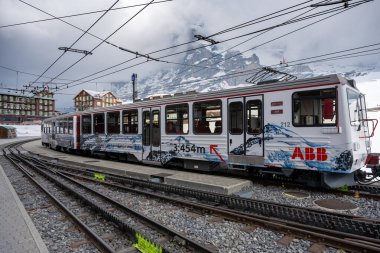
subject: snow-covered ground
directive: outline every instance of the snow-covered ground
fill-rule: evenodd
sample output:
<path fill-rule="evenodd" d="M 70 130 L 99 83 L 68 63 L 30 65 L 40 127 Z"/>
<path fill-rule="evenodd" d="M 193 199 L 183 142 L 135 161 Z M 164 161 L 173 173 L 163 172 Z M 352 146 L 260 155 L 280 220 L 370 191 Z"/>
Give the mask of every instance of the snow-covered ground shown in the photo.
<path fill-rule="evenodd" d="M 371 108 L 376 107 L 380 104 L 380 72 L 372 72 L 367 75 L 354 78 L 356 80 L 357 86 L 360 91 L 366 95 L 366 100 L 367 108 Z M 372 144 L 371 152 L 380 153 L 380 123 L 375 132 L 374 136 L 371 140 Z M 376 119 L 380 122 L 380 112 L 368 112 L 368 119 Z"/>
<path fill-rule="evenodd" d="M 371 138 L 371 152 L 374 153 L 380 153 L 380 124 L 379 125 L 376 130 L 373 138 Z M 379 123 L 380 123 L 380 112 L 368 112 L 368 118 L 371 119 L 377 119 Z"/>
<path fill-rule="evenodd" d="M 372 72 L 364 76 L 360 76 L 355 78 L 357 86 L 360 91 L 366 95 L 366 98 L 367 108 L 375 107 L 380 104 L 380 99 L 379 101 L 380 93 L 380 72 Z"/>
<path fill-rule="evenodd" d="M 40 137 L 41 135 L 41 125 L 8 125 L 16 128 L 17 136 L 18 137 Z"/>

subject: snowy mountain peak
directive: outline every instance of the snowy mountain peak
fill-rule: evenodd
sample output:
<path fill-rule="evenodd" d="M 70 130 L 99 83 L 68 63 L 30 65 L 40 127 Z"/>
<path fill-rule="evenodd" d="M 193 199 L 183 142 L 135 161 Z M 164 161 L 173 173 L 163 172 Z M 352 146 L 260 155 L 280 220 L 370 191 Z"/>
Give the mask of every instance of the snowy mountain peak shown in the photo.
<path fill-rule="evenodd" d="M 247 78 L 253 75 L 263 67 L 260 63 L 259 57 L 253 52 L 241 52 L 232 50 L 226 51 L 216 45 L 205 47 L 199 46 L 203 44 L 198 42 L 197 47 L 189 49 L 180 62 L 169 69 L 159 71 L 154 74 L 138 79 L 138 98 L 143 98 L 160 94 L 170 94 L 190 91 L 194 90 L 203 92 L 247 86 L 253 84 L 245 82 Z M 329 74 L 337 73 L 349 78 L 359 77 L 379 69 L 373 66 L 359 66 L 335 65 L 330 62 L 310 65 L 304 65 L 284 66 L 276 69 L 280 71 L 288 73 L 298 77 L 298 79 Z M 130 101 L 132 98 L 132 90 L 131 86 L 128 82 L 125 86 L 121 86 L 116 92 L 123 101 Z M 195 33 L 202 29 L 203 25 L 196 25 L 190 32 Z"/>

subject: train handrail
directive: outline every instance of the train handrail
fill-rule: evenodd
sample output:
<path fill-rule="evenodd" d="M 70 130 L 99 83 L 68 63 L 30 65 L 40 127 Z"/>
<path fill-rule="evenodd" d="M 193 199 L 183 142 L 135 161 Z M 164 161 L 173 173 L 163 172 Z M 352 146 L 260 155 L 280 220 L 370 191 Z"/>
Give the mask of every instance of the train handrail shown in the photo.
<path fill-rule="evenodd" d="M 362 119 L 362 121 L 366 121 L 369 122 L 369 120 L 372 124 L 372 131 L 371 135 L 362 137 L 359 138 L 372 138 L 374 136 L 375 130 L 378 124 L 378 120 L 376 119 Z"/>

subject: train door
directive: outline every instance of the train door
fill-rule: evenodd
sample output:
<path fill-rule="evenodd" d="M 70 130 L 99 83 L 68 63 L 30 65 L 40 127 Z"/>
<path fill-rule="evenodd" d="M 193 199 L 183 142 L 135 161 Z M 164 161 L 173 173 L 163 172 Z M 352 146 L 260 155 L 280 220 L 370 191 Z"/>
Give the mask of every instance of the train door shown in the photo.
<path fill-rule="evenodd" d="M 259 163 L 263 161 L 264 146 L 263 129 L 263 101 L 262 94 L 258 96 L 253 96 L 229 99 L 228 102 L 228 114 L 229 120 L 228 119 L 229 160 L 233 163 L 242 163 L 246 164 Z"/>
<path fill-rule="evenodd" d="M 157 164 L 161 164 L 161 144 L 160 109 L 159 107 L 155 107 L 151 108 L 146 108 L 142 110 L 142 138 L 143 150 L 142 159 L 147 163 Z"/>
<path fill-rule="evenodd" d="M 81 128 L 80 121 L 81 123 L 80 116 L 78 115 L 74 116 L 73 117 L 73 133 L 74 145 L 73 149 L 79 150 L 80 148 L 80 144 Z"/>
<path fill-rule="evenodd" d="M 52 126 L 52 140 L 55 140 L 57 129 L 57 121 L 53 121 Z"/>

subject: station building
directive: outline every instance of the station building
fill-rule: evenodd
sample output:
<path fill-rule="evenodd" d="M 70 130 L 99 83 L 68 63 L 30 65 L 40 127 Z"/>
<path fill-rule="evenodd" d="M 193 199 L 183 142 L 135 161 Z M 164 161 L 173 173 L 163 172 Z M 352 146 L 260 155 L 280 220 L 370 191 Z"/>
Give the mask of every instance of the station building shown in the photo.
<path fill-rule="evenodd" d="M 75 110 L 78 111 L 83 111 L 87 109 L 94 108 L 102 107 L 106 107 L 118 105 L 121 105 L 122 103 L 112 92 L 108 91 L 104 91 L 100 92 L 88 90 L 81 90 L 74 98 L 74 102 Z"/>

